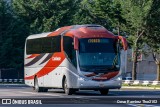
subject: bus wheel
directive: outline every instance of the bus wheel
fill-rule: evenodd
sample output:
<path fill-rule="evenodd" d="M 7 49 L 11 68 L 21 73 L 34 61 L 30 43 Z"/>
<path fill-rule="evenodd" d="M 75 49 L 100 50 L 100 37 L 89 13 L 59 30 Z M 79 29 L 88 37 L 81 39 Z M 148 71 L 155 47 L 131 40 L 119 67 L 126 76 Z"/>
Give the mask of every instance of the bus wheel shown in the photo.
<path fill-rule="evenodd" d="M 109 91 L 109 89 L 101 89 L 99 90 L 102 95 L 107 95 Z"/>
<path fill-rule="evenodd" d="M 66 77 L 63 84 L 63 85 L 65 93 L 65 94 L 70 95 L 74 93 L 74 90 L 70 88 L 68 88 L 67 81 Z"/>
<path fill-rule="evenodd" d="M 34 90 L 37 92 L 47 92 L 49 90 L 46 88 L 39 87 L 38 83 L 38 79 L 36 78 L 35 78 L 34 86 Z"/>

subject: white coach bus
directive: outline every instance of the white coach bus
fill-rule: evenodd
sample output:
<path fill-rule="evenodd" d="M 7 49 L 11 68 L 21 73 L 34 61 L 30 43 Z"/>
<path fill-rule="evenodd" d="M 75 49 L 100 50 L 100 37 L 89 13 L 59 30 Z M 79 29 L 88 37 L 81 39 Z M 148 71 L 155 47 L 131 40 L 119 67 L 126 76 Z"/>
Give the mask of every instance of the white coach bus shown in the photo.
<path fill-rule="evenodd" d="M 96 90 L 100 91 L 100 93 L 105 95 L 108 94 L 109 89 L 117 89 L 121 88 L 122 81 L 121 77 L 120 64 L 120 51 L 119 44 L 121 43 L 123 47 L 122 47 L 125 51 L 127 48 L 127 44 L 126 39 L 121 36 L 116 36 L 103 27 L 99 25 L 75 25 L 71 26 L 68 26 L 60 28 L 53 32 L 39 34 L 31 35 L 26 39 L 25 50 L 24 74 L 25 84 L 33 87 L 35 91 L 40 92 L 46 92 L 52 88 L 60 88 L 64 89 L 65 93 L 68 95 L 72 94 L 76 91 L 81 90 Z"/>

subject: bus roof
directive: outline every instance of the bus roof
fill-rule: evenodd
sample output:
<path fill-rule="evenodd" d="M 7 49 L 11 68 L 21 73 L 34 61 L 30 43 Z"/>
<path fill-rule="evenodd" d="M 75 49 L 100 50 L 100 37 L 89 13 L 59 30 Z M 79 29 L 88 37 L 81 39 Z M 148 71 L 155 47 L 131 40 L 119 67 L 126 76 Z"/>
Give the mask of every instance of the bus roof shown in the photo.
<path fill-rule="evenodd" d="M 115 35 L 102 26 L 101 25 L 91 24 L 87 24 L 85 25 L 77 25 L 67 26 L 59 28 L 56 30 L 52 32 L 41 33 L 41 34 L 30 35 L 27 39 L 31 39 L 44 37 L 51 36 L 55 36 L 63 34 L 67 36 L 69 36 L 74 37 L 74 36 L 78 38 L 82 38 L 95 37 L 102 37 L 111 38 L 115 38 Z"/>
<path fill-rule="evenodd" d="M 46 32 L 44 33 L 38 34 L 34 34 L 27 37 L 27 39 L 31 39 L 44 37 L 48 36 L 50 33 L 53 33 L 51 32 Z"/>

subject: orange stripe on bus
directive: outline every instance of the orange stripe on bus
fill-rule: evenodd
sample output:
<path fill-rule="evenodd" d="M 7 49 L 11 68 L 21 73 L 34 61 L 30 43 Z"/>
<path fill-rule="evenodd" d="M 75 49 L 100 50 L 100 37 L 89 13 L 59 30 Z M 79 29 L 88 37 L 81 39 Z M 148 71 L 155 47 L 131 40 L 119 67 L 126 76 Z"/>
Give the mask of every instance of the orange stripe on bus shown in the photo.
<path fill-rule="evenodd" d="M 51 72 L 55 69 L 62 63 L 65 58 L 65 55 L 62 53 L 55 53 L 50 59 L 46 65 L 39 71 L 35 74 L 31 76 L 25 77 L 25 81 L 26 80 L 34 79 L 35 75 L 39 78 L 40 77 L 42 77 Z M 62 59 L 59 61 L 53 61 L 53 57 L 59 57 Z"/>

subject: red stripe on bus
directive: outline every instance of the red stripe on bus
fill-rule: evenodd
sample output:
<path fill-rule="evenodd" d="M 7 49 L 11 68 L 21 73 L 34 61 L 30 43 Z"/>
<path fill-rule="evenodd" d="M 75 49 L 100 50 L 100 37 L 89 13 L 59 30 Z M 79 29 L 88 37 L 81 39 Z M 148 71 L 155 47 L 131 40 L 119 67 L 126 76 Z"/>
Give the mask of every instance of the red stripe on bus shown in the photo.
<path fill-rule="evenodd" d="M 48 35 L 49 36 L 55 36 L 59 35 L 63 32 L 70 29 L 71 28 L 73 27 L 71 26 L 67 26 L 65 27 L 59 28 L 58 30 L 53 32 Z"/>
<path fill-rule="evenodd" d="M 116 72 L 111 72 L 104 74 L 103 74 L 99 77 L 95 77 L 91 80 L 102 81 L 108 80 L 116 76 L 119 72 L 120 71 L 114 71 Z"/>
<path fill-rule="evenodd" d="M 35 75 L 39 78 L 40 77 L 42 77 L 51 72 L 55 69 L 62 63 L 65 58 L 65 55 L 62 53 L 55 53 L 50 59 L 46 65 L 39 71 L 35 74 L 31 76 L 25 77 L 25 81 L 26 80 L 34 79 Z M 54 56 L 55 57 L 60 57 L 61 58 L 59 62 L 58 60 L 53 61 Z"/>
<path fill-rule="evenodd" d="M 116 76 L 119 72 L 120 71 L 116 71 L 114 72 L 110 72 L 106 74 L 101 75 L 100 77 L 107 77 L 107 79 L 110 79 Z"/>
<path fill-rule="evenodd" d="M 30 56 L 25 59 L 28 59 L 33 58 L 39 56 L 41 54 L 34 54 L 30 55 Z"/>

